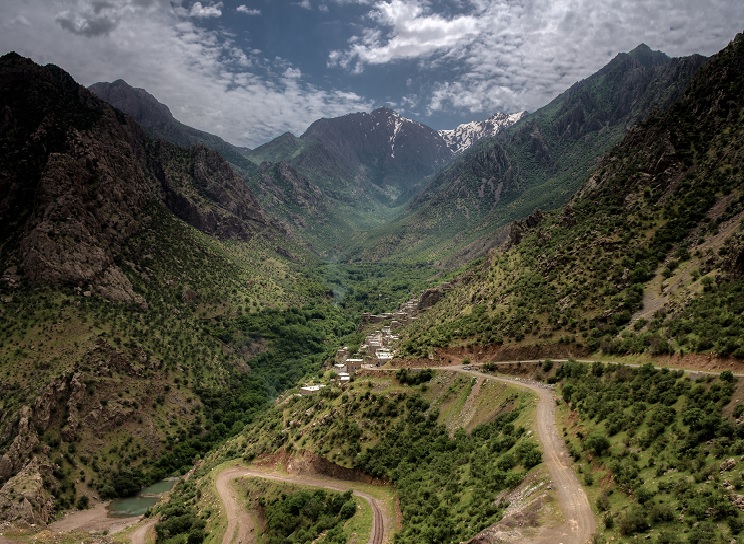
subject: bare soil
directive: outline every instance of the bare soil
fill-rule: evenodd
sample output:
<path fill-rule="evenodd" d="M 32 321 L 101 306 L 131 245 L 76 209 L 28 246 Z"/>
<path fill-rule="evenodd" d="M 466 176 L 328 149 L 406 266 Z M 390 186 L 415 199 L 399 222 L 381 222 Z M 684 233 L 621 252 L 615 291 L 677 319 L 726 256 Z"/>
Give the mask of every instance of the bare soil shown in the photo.
<path fill-rule="evenodd" d="M 90 533 L 107 531 L 111 534 L 121 531 L 139 521 L 142 517 L 118 518 L 109 517 L 107 507 L 109 503 L 101 503 L 86 510 L 82 510 L 69 513 L 63 518 L 48 525 L 49 530 L 56 533 L 63 533 L 75 531 L 86 532 Z"/>

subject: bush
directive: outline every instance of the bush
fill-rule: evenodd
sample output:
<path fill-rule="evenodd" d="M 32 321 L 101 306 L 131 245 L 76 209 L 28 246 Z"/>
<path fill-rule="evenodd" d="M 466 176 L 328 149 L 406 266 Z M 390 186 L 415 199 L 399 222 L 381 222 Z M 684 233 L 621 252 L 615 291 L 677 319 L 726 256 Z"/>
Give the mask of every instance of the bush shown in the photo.
<path fill-rule="evenodd" d="M 639 506 L 633 506 L 620 518 L 619 525 L 619 530 L 622 535 L 628 536 L 647 531 L 650 527 L 650 526 L 645 509 Z"/>
<path fill-rule="evenodd" d="M 598 456 L 600 456 L 610 448 L 610 441 L 605 435 L 597 431 L 592 431 L 585 441 L 585 448 Z"/>

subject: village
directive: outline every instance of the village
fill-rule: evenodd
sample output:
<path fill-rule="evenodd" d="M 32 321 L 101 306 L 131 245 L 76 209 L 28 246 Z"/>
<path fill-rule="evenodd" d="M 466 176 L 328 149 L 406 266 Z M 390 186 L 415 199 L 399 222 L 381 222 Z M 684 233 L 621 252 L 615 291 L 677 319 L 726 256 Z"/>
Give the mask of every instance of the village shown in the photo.
<path fill-rule="evenodd" d="M 400 305 L 398 311 L 392 313 L 376 314 L 364 313 L 361 318 L 360 330 L 368 330 L 379 324 L 379 329 L 366 335 L 364 342 L 353 354 L 348 346 L 338 349 L 331 367 L 333 376 L 329 383 L 309 383 L 300 387 L 300 395 L 307 395 L 317 394 L 328 385 L 344 386 L 351 382 L 356 372 L 363 369 L 371 369 L 381 367 L 392 361 L 396 354 L 396 349 L 401 338 L 393 332 L 406 324 L 417 319 L 420 312 L 424 311 L 443 297 L 452 287 L 448 281 L 439 286 L 423 291 L 419 298 L 409 300 Z"/>

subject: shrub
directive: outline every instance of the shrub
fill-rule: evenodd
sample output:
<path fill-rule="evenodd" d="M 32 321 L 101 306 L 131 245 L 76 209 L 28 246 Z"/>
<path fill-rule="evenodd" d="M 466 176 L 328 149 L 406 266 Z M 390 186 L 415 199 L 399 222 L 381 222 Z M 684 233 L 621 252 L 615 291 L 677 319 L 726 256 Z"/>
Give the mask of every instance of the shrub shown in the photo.
<path fill-rule="evenodd" d="M 605 435 L 597 431 L 593 431 L 585 440 L 585 448 L 598 456 L 600 456 L 610 448 L 610 441 Z"/>
<path fill-rule="evenodd" d="M 645 509 L 639 506 L 633 506 L 620 518 L 619 525 L 619 530 L 621 534 L 627 536 L 647 531 L 650 527 L 650 526 Z"/>

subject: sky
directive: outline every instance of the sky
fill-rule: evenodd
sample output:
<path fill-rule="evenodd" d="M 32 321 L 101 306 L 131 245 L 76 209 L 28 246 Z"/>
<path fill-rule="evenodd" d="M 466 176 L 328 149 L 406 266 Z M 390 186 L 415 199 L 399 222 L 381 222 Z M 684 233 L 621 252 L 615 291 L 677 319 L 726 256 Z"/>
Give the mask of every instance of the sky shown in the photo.
<path fill-rule="evenodd" d="M 453 128 L 459 124 L 488 117 L 496 112 L 535 111 L 575 83 L 600 69 L 615 56 L 644 43 L 671 56 L 717 53 L 744 27 L 744 0 L 400 0 L 1 0 L 0 11 L 0 55 L 12 50 L 41 64 L 55 63 L 84 85 L 121 79 L 152 94 L 183 123 L 219 136 L 236 145 L 253 148 L 289 131 L 299 137 L 314 120 L 387 106 L 435 129 Z"/>

